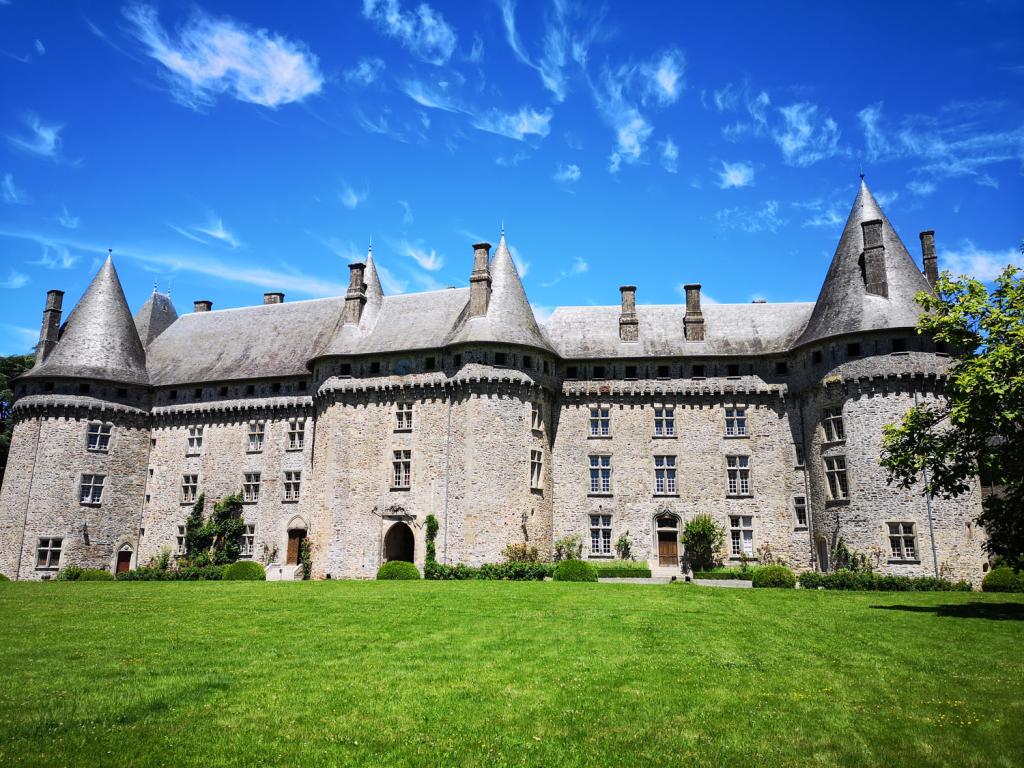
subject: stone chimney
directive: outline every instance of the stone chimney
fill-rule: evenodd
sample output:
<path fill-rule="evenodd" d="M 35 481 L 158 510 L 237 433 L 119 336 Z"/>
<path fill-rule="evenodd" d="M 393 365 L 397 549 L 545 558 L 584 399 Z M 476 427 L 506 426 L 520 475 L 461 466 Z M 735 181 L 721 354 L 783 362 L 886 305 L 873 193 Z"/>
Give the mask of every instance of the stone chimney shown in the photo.
<path fill-rule="evenodd" d="M 194 312 L 198 313 L 201 312 L 208 312 L 212 310 L 213 302 L 209 300 L 196 300 L 194 303 Z"/>
<path fill-rule="evenodd" d="M 278 304 L 283 303 L 285 294 L 282 292 L 268 292 L 264 294 L 264 305 Z"/>
<path fill-rule="evenodd" d="M 621 309 L 619 323 L 620 340 L 630 342 L 638 342 L 638 320 L 635 301 L 636 291 L 636 286 L 621 286 Z"/>
<path fill-rule="evenodd" d="M 40 335 L 36 351 L 36 364 L 41 364 L 54 348 L 58 340 L 62 315 L 62 301 L 64 292 L 59 290 L 49 290 L 47 294 L 46 304 L 44 310 Z"/>
<path fill-rule="evenodd" d="M 938 273 L 937 256 L 935 251 L 934 234 L 933 230 L 920 232 L 920 237 L 923 261 L 923 272 L 929 284 L 934 288 L 938 278 Z"/>
<path fill-rule="evenodd" d="M 344 316 L 344 324 L 359 324 L 362 312 L 367 300 L 364 278 L 365 263 L 357 262 L 349 265 L 350 273 L 350 283 L 345 297 Z"/>
<path fill-rule="evenodd" d="M 862 227 L 864 242 L 864 249 L 862 257 L 862 266 L 863 276 L 866 292 L 888 298 L 887 278 L 885 260 L 885 249 L 882 235 L 883 223 L 879 218 L 862 222 Z"/>
<path fill-rule="evenodd" d="M 705 330 L 704 319 L 701 308 L 700 290 L 701 292 L 701 284 L 688 284 L 684 286 L 686 301 L 686 311 L 684 319 L 684 336 L 687 341 L 703 341 L 705 337 Z"/>
<path fill-rule="evenodd" d="M 489 253 L 491 246 L 488 242 L 473 244 L 474 254 L 473 270 L 470 277 L 470 290 L 469 317 L 480 317 L 486 315 L 491 293 L 491 277 L 489 267 Z"/>

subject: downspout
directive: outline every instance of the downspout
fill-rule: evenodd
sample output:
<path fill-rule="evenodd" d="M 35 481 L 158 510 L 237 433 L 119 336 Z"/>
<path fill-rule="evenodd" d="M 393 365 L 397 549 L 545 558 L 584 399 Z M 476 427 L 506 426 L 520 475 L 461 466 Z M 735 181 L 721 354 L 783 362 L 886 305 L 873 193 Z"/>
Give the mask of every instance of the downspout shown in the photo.
<path fill-rule="evenodd" d="M 932 497 L 928 489 L 929 478 L 927 466 L 923 466 L 923 478 L 925 486 L 925 496 L 933 562 L 933 570 L 935 578 L 939 578 L 939 571 L 937 561 L 937 554 L 935 537 L 933 520 L 932 501 Z M 914 390 L 914 401 L 915 409 L 918 405 L 918 394 L 916 388 Z"/>
<path fill-rule="evenodd" d="M 807 514 L 808 530 L 810 541 L 810 561 L 814 570 L 821 572 L 821 564 L 818 560 L 814 533 L 813 512 L 811 505 L 811 496 L 809 490 L 808 470 L 809 454 L 806 442 L 806 434 L 804 418 L 803 404 L 798 400 L 798 410 L 800 426 L 800 434 L 803 462 L 803 468 L 802 472 Z"/>
<path fill-rule="evenodd" d="M 138 524 L 136 528 L 136 545 L 134 554 L 135 562 L 135 567 L 139 568 L 139 556 L 141 552 L 141 546 L 142 526 L 145 510 L 146 497 L 148 493 L 148 487 L 150 476 L 149 472 L 153 442 L 153 429 L 155 425 L 151 424 L 148 433 L 147 462 L 146 461 L 145 479 L 142 500 L 140 506 Z M 117 566 L 117 553 L 115 553 L 114 568 L 116 572 Z"/>
<path fill-rule="evenodd" d="M 447 412 L 447 427 L 445 453 L 443 497 L 444 534 L 443 549 L 443 560 L 446 565 L 448 564 L 448 526 L 449 484 L 449 469 L 451 438 L 452 400 L 453 388 L 450 386 L 446 388 Z"/>

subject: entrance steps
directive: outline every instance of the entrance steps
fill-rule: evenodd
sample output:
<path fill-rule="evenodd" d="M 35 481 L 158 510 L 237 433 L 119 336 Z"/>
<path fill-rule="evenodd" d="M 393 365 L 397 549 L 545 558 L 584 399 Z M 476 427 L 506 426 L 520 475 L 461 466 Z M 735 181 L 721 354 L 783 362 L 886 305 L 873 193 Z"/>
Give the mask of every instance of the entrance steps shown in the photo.
<path fill-rule="evenodd" d="M 662 566 L 655 564 L 650 564 L 651 576 L 654 578 L 663 578 L 670 579 L 674 576 L 678 580 L 683 580 L 684 575 L 678 565 L 670 566 Z"/>
<path fill-rule="evenodd" d="M 271 563 L 265 567 L 267 581 L 298 580 L 303 580 L 302 565 L 292 565 L 276 563 Z"/>

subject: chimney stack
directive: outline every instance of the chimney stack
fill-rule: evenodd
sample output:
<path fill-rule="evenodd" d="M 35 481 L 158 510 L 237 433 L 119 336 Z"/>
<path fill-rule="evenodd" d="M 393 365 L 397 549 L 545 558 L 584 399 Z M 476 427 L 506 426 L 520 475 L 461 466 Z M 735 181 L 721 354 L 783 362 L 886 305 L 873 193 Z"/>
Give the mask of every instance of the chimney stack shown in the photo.
<path fill-rule="evenodd" d="M 282 292 L 268 292 L 264 294 L 264 305 L 277 304 L 283 303 L 285 294 Z"/>
<path fill-rule="evenodd" d="M 46 304 L 44 310 L 40 335 L 36 351 L 36 364 L 41 364 L 54 348 L 58 340 L 62 314 L 62 299 L 65 292 L 58 290 L 49 290 L 47 294 Z"/>
<path fill-rule="evenodd" d="M 344 325 L 352 324 L 357 325 L 360 321 L 363 309 L 367 300 L 364 279 L 365 263 L 357 262 L 349 265 L 350 273 L 350 284 L 345 297 L 344 318 Z"/>
<path fill-rule="evenodd" d="M 684 286 L 686 301 L 686 312 L 684 318 L 684 336 L 687 341 L 703 341 L 705 337 L 705 330 L 704 319 L 701 308 L 700 292 L 701 284 L 688 284 Z"/>
<path fill-rule="evenodd" d="M 194 303 L 194 312 L 198 313 L 201 312 L 208 312 L 212 310 L 213 302 L 209 300 L 196 300 Z"/>
<path fill-rule="evenodd" d="M 883 238 L 883 223 L 880 218 L 868 221 L 862 222 L 862 227 L 864 242 L 864 249 L 862 257 L 862 264 L 863 276 L 867 293 L 873 294 L 888 298 L 887 278 L 885 260 L 885 250 Z"/>
<path fill-rule="evenodd" d="M 920 237 L 923 260 L 923 272 L 929 284 L 934 288 L 938 278 L 938 273 L 937 256 L 935 251 L 934 234 L 933 230 L 920 232 Z"/>
<path fill-rule="evenodd" d="M 469 318 L 486 316 L 491 292 L 491 277 L 489 269 L 489 253 L 491 246 L 489 242 L 473 244 L 474 254 L 473 270 L 470 277 L 470 289 Z"/>
<path fill-rule="evenodd" d="M 635 301 L 636 291 L 636 286 L 621 286 L 621 309 L 619 321 L 620 340 L 630 342 L 638 342 L 638 320 Z"/>

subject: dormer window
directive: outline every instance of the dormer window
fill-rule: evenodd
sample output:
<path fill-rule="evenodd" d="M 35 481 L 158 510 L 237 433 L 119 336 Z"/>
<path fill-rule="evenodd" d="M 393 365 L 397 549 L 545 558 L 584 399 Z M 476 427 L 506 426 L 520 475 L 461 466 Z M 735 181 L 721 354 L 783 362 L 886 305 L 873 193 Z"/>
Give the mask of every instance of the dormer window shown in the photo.
<path fill-rule="evenodd" d="M 736 377 L 740 376 L 740 368 L 739 364 L 731 363 L 733 364 L 727 364 L 726 368 L 728 377 Z"/>
<path fill-rule="evenodd" d="M 658 365 L 656 373 L 657 373 L 657 378 L 662 379 L 666 379 L 670 377 L 670 365 Z"/>
<path fill-rule="evenodd" d="M 566 369 L 566 378 L 573 379 L 578 379 L 578 366 L 568 366 Z"/>
<path fill-rule="evenodd" d="M 705 365 L 702 364 L 692 365 L 692 378 L 704 378 L 706 375 L 706 370 Z"/>
<path fill-rule="evenodd" d="M 339 369 L 339 376 L 351 377 L 352 373 L 351 363 L 341 363 Z"/>

